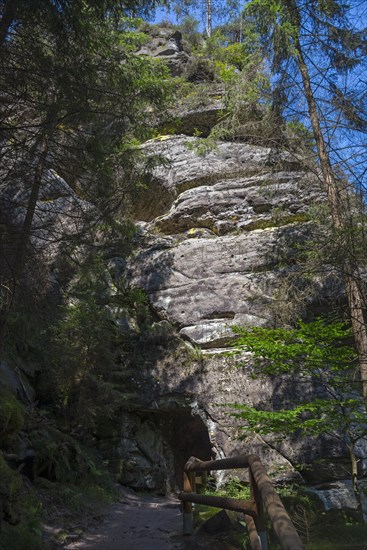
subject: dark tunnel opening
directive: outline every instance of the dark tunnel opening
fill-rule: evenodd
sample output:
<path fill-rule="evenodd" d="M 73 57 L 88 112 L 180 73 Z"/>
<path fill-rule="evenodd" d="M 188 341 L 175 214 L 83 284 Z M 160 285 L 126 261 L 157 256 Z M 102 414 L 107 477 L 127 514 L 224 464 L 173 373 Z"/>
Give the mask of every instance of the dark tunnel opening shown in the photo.
<path fill-rule="evenodd" d="M 183 468 L 188 459 L 193 456 L 205 461 L 210 460 L 214 457 L 214 454 L 207 427 L 199 414 L 192 414 L 192 409 L 185 408 L 174 411 L 170 411 L 170 414 L 165 417 L 164 427 L 165 437 L 172 451 L 174 462 L 174 486 L 181 490 L 183 482 Z"/>

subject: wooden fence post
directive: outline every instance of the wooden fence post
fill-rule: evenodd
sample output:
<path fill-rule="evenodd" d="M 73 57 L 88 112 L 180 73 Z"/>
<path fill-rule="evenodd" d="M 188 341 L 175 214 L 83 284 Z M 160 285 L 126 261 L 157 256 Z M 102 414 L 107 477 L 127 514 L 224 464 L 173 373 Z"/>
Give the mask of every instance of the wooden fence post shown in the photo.
<path fill-rule="evenodd" d="M 262 550 L 262 547 L 260 539 L 255 523 L 254 518 L 246 514 L 244 516 L 248 531 L 250 542 L 251 550 Z"/>
<path fill-rule="evenodd" d="M 257 514 L 254 520 L 258 537 L 259 542 L 259 546 L 261 550 L 268 550 L 268 544 L 266 527 L 266 523 L 263 504 L 261 496 L 254 477 L 250 466 L 249 471 L 251 499 L 255 501 L 256 505 Z"/>
<path fill-rule="evenodd" d="M 193 533 L 193 525 L 192 502 L 241 512 L 245 515 L 245 519 L 249 532 L 252 550 L 268 550 L 265 515 L 266 511 L 283 550 L 304 550 L 304 546 L 279 496 L 276 492 L 268 476 L 260 459 L 257 455 L 246 455 L 224 459 L 220 459 L 212 461 L 202 461 L 194 457 L 189 458 L 184 467 L 183 492 L 177 496 L 183 503 L 183 512 L 184 534 L 189 535 Z M 251 499 L 246 501 L 223 497 L 203 495 L 196 494 L 196 472 L 205 472 L 213 470 L 226 470 L 235 468 L 249 468 L 250 474 Z"/>
<path fill-rule="evenodd" d="M 191 535 L 193 532 L 193 521 L 192 502 L 183 502 L 183 535 Z M 185 472 L 184 470 L 183 477 L 183 489 L 184 493 L 193 493 L 192 480 L 193 477 L 192 472 Z"/>
<path fill-rule="evenodd" d="M 256 487 L 259 493 L 263 505 L 267 512 L 267 514 L 272 523 L 273 527 L 283 550 L 304 550 L 304 546 L 279 496 L 276 492 L 268 476 L 260 459 L 257 455 L 248 455 L 249 465 L 255 481 Z"/>

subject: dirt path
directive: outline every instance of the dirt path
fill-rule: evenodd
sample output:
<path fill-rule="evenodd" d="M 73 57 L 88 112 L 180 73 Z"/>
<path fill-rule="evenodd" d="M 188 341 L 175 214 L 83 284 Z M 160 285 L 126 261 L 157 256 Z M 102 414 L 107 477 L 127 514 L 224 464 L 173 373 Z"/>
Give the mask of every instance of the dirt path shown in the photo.
<path fill-rule="evenodd" d="M 81 540 L 65 547 L 69 550 L 181 550 L 185 547 L 182 535 L 182 519 L 178 500 L 174 497 L 143 496 L 131 493 L 126 493 L 121 497 L 121 502 L 111 505 L 102 523 L 86 532 Z"/>

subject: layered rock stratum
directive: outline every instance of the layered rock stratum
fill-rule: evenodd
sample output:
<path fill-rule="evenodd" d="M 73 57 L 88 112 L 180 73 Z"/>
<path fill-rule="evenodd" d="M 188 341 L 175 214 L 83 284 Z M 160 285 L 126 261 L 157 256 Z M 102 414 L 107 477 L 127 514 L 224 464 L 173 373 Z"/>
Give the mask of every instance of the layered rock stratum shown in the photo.
<path fill-rule="evenodd" d="M 280 265 L 288 252 L 288 264 L 292 263 L 292 250 L 305 232 L 309 208 L 324 200 L 317 179 L 301 170 L 295 158 L 285 152 L 276 153 L 269 148 L 233 143 L 220 142 L 207 153 L 198 154 L 203 140 L 181 136 L 173 136 L 146 144 L 146 151 L 164 158 L 166 162 L 154 172 L 150 202 L 150 217 L 144 211 L 145 222 L 140 223 L 142 244 L 131 265 L 131 283 L 146 290 L 156 312 L 175 326 L 181 335 L 203 348 L 219 347 L 232 332 L 229 326 L 237 324 L 261 325 L 272 320 L 269 307 L 284 272 Z"/>

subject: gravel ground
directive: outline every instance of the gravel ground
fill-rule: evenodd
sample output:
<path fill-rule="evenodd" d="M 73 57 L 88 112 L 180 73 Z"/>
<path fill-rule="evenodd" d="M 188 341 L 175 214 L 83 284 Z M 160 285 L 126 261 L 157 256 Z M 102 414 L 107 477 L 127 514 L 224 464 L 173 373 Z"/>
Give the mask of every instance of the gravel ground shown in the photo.
<path fill-rule="evenodd" d="M 101 524 L 90 528 L 79 541 L 64 547 L 71 550 L 184 550 L 186 541 L 182 535 L 182 519 L 179 501 L 174 497 L 160 497 L 148 495 L 141 495 L 128 492 L 122 494 L 119 502 L 111 505 Z"/>

